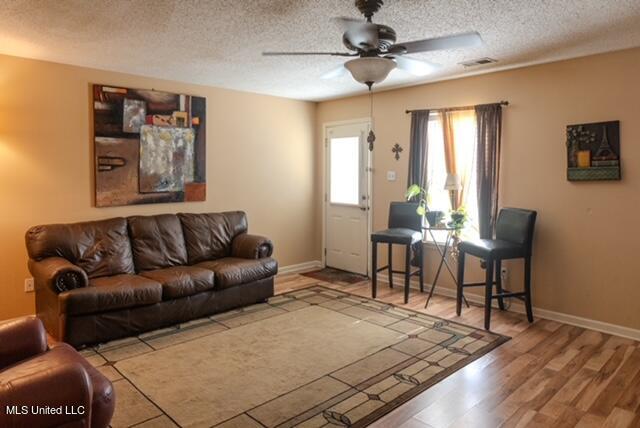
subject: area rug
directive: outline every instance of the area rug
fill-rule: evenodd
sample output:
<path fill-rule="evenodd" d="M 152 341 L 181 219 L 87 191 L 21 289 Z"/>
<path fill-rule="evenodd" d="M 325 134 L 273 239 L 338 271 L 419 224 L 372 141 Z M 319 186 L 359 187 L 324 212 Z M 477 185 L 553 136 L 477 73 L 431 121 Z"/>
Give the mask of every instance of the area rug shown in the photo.
<path fill-rule="evenodd" d="M 112 424 L 114 428 L 145 423 L 151 426 L 214 427 L 364 427 L 444 378 L 505 342 L 509 338 L 392 305 L 320 286 L 315 286 L 277 296 L 265 303 L 85 350 L 84 355 L 114 382 L 117 399 L 116 411 Z"/>
<path fill-rule="evenodd" d="M 366 276 L 361 275 L 337 269 L 328 267 L 323 269 L 301 274 L 304 276 L 310 277 L 321 281 L 344 285 L 345 284 L 353 284 L 368 280 Z"/>

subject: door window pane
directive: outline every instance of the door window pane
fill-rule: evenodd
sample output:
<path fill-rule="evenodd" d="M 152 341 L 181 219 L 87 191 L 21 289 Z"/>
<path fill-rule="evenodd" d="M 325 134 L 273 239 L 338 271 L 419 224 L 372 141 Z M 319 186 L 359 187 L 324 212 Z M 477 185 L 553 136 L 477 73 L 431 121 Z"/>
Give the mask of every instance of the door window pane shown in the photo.
<path fill-rule="evenodd" d="M 359 205 L 359 175 L 360 167 L 359 144 L 359 137 L 347 137 L 345 138 L 331 138 L 330 143 L 330 202 L 333 203 L 355 205 Z"/>

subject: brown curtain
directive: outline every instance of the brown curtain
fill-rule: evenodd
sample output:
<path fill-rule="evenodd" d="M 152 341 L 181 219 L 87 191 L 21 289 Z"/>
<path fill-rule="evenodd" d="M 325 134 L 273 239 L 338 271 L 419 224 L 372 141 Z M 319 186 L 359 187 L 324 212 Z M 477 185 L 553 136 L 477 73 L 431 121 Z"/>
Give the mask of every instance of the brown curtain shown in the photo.
<path fill-rule="evenodd" d="M 479 233 L 481 239 L 492 239 L 498 211 L 498 198 L 502 118 L 502 108 L 500 104 L 491 104 L 475 106 L 477 125 L 477 186 Z"/>
<path fill-rule="evenodd" d="M 456 128 L 466 121 L 471 121 L 475 120 L 475 112 L 472 108 L 467 110 L 454 109 L 450 110 L 446 110 L 442 112 L 442 119 L 445 161 L 447 174 L 455 174 L 459 176 L 463 187 L 459 190 L 451 191 L 453 195 L 451 199 L 452 205 L 452 209 L 456 210 L 464 205 L 466 191 L 469 185 L 471 176 L 469 176 L 471 165 L 466 165 L 464 159 L 460 160 L 456 153 Z"/>
<path fill-rule="evenodd" d="M 409 158 L 408 185 L 418 184 L 421 188 L 426 188 L 427 184 L 428 125 L 429 119 L 429 110 L 421 110 L 419 111 L 412 111 L 411 116 L 410 147 Z"/>
<path fill-rule="evenodd" d="M 455 111 L 442 111 L 442 120 L 445 162 L 446 168 L 448 174 L 457 174 L 456 161 L 454 123 L 455 119 L 454 117 Z"/>

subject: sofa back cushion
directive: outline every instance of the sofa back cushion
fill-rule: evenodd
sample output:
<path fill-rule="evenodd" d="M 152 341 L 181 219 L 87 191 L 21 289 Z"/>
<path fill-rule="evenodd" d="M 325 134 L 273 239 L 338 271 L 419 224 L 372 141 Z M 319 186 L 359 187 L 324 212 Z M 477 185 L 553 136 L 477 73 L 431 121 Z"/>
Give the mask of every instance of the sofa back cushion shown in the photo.
<path fill-rule="evenodd" d="M 189 264 L 194 264 L 204 261 L 227 257 L 231 254 L 231 243 L 234 237 L 241 233 L 246 232 L 248 227 L 245 213 L 240 211 L 232 212 L 198 214 L 186 213 L 177 214 L 182 224 Z"/>
<path fill-rule="evenodd" d="M 41 260 L 48 257 L 61 257 L 82 268 L 87 274 L 89 278 L 122 274 L 134 273 L 134 267 L 132 253 L 127 228 L 127 221 L 123 218 L 113 218 L 105 220 L 70 224 L 59 224 L 35 226 L 28 230 L 26 236 L 26 244 L 29 257 L 35 260 Z"/>
<path fill-rule="evenodd" d="M 152 216 L 133 216 L 128 218 L 129 232 L 135 267 L 138 272 L 158 269 L 187 264 L 187 253 L 181 223 L 177 216 L 172 214 Z"/>

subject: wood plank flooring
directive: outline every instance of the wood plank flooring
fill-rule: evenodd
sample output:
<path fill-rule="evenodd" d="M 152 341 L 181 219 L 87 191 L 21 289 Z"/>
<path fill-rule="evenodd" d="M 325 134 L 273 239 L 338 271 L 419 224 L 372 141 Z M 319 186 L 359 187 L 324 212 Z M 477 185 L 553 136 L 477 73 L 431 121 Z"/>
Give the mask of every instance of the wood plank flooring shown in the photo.
<path fill-rule="evenodd" d="M 412 428 L 469 427 L 640 427 L 640 342 L 547 320 L 538 319 L 530 325 L 524 315 L 495 310 L 492 315 L 492 328 L 495 332 L 510 336 L 512 340 L 450 376 L 370 426 L 377 427 Z M 483 308 L 472 304 L 471 308 L 463 308 L 462 317 L 455 316 L 455 299 L 434 295 L 427 310 L 422 309 L 427 295 L 413 290 L 408 306 L 403 304 L 402 287 L 389 288 L 384 282 L 378 285 L 378 300 L 406 307 L 480 328 L 483 326 Z M 276 294 L 318 284 L 360 295 L 370 297 L 370 285 L 368 281 L 352 285 L 322 282 L 300 275 L 293 274 L 276 277 Z"/>

